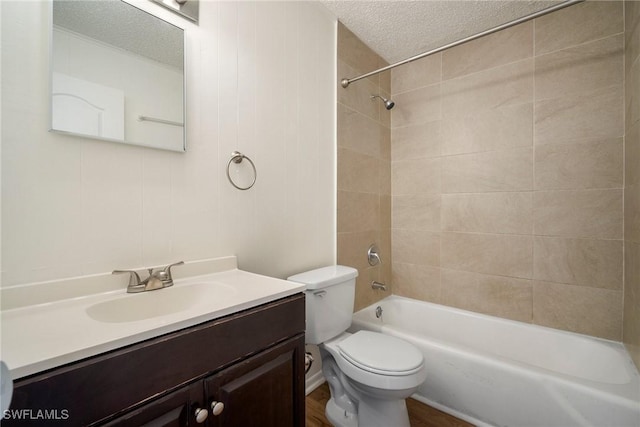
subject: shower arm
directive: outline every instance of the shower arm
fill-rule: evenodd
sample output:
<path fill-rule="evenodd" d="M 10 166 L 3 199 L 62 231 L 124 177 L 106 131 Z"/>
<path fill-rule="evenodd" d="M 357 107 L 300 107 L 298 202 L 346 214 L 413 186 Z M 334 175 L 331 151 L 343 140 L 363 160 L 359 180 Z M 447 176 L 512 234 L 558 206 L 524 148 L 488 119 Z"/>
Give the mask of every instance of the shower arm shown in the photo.
<path fill-rule="evenodd" d="M 359 76 L 351 78 L 343 78 L 341 81 L 341 87 L 346 88 L 352 83 L 360 80 L 383 72 L 391 69 L 445 50 L 476 39 L 511 27 L 519 24 L 545 15 L 550 13 L 584 1 L 586 0 L 568 0 L 563 2 L 542 10 L 492 28 L 468 37 L 459 40 L 429 51 L 416 55 L 406 59 Z"/>

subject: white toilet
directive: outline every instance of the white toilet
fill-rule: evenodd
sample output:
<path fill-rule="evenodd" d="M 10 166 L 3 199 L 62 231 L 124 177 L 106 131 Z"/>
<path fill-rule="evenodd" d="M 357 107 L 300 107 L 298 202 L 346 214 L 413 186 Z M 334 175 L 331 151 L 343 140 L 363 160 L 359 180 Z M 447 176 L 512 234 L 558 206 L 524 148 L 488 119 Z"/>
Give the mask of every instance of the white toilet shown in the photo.
<path fill-rule="evenodd" d="M 427 377 L 422 353 L 411 344 L 398 338 L 370 331 L 360 331 L 353 334 L 345 332 L 351 324 L 355 292 L 355 279 L 358 274 L 356 269 L 343 266 L 330 266 L 291 276 L 288 280 L 306 284 L 306 343 L 319 345 L 322 357 L 323 373 L 330 386 L 331 397 L 326 407 L 326 416 L 335 427 L 409 427 L 409 421 L 405 401 Z"/>

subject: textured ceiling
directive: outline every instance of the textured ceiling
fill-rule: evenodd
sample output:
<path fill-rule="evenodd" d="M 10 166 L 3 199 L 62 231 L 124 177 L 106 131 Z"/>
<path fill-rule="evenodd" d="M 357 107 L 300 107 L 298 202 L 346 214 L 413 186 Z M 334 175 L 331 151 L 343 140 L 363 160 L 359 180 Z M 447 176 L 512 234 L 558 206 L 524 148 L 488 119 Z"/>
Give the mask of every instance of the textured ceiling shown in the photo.
<path fill-rule="evenodd" d="M 498 1 L 484 0 L 424 0 L 412 1 L 380 0 L 376 1 L 362 0 L 318 0 L 325 6 L 344 24 L 371 48 L 391 64 L 428 50 L 433 49 L 553 5 L 560 1 L 522 0 Z M 158 19 L 148 19 L 151 15 L 120 1 L 72 0 L 68 1 L 56 0 L 54 4 L 54 23 L 71 30 L 167 64 L 182 68 L 183 51 L 182 30 Z M 172 35 L 178 32 L 180 37 Z"/>
<path fill-rule="evenodd" d="M 91 0 L 54 0 L 53 5 L 53 24 L 102 42 L 177 68 L 182 70 L 184 53 L 183 30 L 133 6 L 118 0 L 101 1 Z"/>
<path fill-rule="evenodd" d="M 319 0 L 345 25 L 365 43 L 391 64 L 426 51 L 436 48 L 513 20 L 556 4 L 559 1 L 535 1 L 531 0 L 497 1 L 471 0 L 466 1 L 444 0 L 403 1 Z"/>

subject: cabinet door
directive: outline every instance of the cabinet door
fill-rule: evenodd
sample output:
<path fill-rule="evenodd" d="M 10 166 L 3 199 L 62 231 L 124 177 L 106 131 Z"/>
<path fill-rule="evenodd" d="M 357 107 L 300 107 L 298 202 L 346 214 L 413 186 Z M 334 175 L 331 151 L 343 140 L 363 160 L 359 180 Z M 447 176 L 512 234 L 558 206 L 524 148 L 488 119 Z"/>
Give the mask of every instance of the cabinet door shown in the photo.
<path fill-rule="evenodd" d="M 198 408 L 205 408 L 200 405 L 204 403 L 202 385 L 202 381 L 197 381 L 196 383 L 179 389 L 163 397 L 154 400 L 137 409 L 115 419 L 105 425 L 110 427 L 114 426 L 123 427 L 183 427 L 197 424 L 195 413 Z M 205 420 L 200 419 L 204 426 Z"/>
<path fill-rule="evenodd" d="M 229 367 L 205 380 L 205 392 L 210 412 L 209 425 L 213 427 L 226 426 L 259 427 L 291 427 L 304 425 L 304 335 L 300 335 Z M 212 405 L 218 402 L 225 406 L 219 414 L 215 415 Z M 221 409 L 219 404 L 217 410 Z"/>

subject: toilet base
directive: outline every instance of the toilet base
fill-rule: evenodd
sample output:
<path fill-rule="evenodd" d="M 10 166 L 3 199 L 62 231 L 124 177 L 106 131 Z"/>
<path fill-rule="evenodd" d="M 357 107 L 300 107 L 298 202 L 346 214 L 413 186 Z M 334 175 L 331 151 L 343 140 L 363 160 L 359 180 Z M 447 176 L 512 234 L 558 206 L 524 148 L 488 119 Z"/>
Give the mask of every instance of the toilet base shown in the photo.
<path fill-rule="evenodd" d="M 387 401 L 375 401 L 361 404 L 359 408 L 358 415 L 344 410 L 337 405 L 332 397 L 328 402 L 325 409 L 325 415 L 332 425 L 336 427 L 358 427 L 359 424 L 364 427 L 379 426 L 387 427 L 391 426 L 396 427 L 410 427 L 405 400 Z"/>
<path fill-rule="evenodd" d="M 333 426 L 338 427 L 358 427 L 357 415 L 353 413 L 348 412 L 341 408 L 337 405 L 332 397 L 328 402 L 325 409 L 325 414 L 327 418 Z"/>
<path fill-rule="evenodd" d="M 358 411 L 358 423 L 363 427 L 410 427 L 409 419 L 405 399 L 390 400 L 364 399 L 359 402 Z"/>

